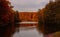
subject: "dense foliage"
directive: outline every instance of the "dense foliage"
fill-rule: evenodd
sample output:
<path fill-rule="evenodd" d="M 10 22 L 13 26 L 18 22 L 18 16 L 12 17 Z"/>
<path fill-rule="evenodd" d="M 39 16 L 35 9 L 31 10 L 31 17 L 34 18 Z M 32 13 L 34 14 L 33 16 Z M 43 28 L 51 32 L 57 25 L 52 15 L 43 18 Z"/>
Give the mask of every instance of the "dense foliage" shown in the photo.
<path fill-rule="evenodd" d="M 57 2 L 50 2 L 49 4 L 46 5 L 46 7 L 44 8 L 43 13 L 44 14 L 44 19 L 43 20 L 39 19 L 41 21 L 43 22 L 42 26 L 44 26 L 44 32 L 45 34 L 52 33 L 57 31 L 60 31 L 60 1 Z M 41 22 L 39 22 L 39 25 L 41 25 Z M 42 16 L 41 16 L 42 17 Z M 44 20 L 44 21 L 43 21 Z M 39 26 L 38 26 L 39 27 Z"/>
<path fill-rule="evenodd" d="M 17 15 L 19 14 L 15 15 L 15 11 L 12 9 L 13 6 L 11 6 L 10 2 L 5 0 L 0 0 L 0 37 L 11 37 L 12 34 L 15 32 L 16 29 L 18 27 L 16 26 L 17 24 L 15 25 L 17 19 L 18 19 L 18 16 Z M 15 16 L 17 16 L 16 18 Z M 17 19 L 16 19 L 17 18 Z"/>

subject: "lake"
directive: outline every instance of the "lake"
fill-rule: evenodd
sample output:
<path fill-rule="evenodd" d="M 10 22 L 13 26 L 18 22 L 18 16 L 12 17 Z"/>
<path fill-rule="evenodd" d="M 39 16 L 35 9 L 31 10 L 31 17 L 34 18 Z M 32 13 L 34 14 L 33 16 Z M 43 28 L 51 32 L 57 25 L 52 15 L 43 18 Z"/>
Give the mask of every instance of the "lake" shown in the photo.
<path fill-rule="evenodd" d="M 43 37 L 43 34 L 38 32 L 36 28 L 34 27 L 21 27 L 20 29 L 19 27 L 19 32 L 14 32 L 16 33 L 12 36 L 15 37 Z"/>

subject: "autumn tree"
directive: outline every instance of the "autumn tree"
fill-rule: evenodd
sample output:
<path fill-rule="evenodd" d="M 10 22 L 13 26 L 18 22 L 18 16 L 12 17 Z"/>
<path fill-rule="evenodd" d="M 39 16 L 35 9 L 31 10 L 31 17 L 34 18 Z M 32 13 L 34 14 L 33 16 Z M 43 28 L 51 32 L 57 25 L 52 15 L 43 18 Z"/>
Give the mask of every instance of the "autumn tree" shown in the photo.
<path fill-rule="evenodd" d="M 43 23 L 44 22 L 42 26 L 44 26 L 44 34 L 54 33 L 55 32 L 60 30 L 60 1 L 56 2 L 54 2 L 50 1 L 52 2 L 48 3 L 44 9 L 45 9 L 43 13 L 44 14 L 44 18 L 43 21 L 44 19 Z M 39 21 L 39 23 L 40 23 L 40 22 Z"/>
<path fill-rule="evenodd" d="M 15 17 L 14 13 L 16 12 L 12 9 L 14 7 L 10 5 L 12 4 L 8 1 L 6 0 L 0 0 L 0 37 L 11 37 L 11 36 L 15 31 L 16 28 L 14 22 L 15 22 L 14 18 L 15 20 L 14 15 Z"/>
<path fill-rule="evenodd" d="M 44 9 L 39 9 L 38 12 L 38 26 L 37 27 L 38 31 L 42 31 L 43 33 L 43 31 L 44 27 L 43 29 L 44 19 L 44 15 L 43 11 L 44 13 Z"/>

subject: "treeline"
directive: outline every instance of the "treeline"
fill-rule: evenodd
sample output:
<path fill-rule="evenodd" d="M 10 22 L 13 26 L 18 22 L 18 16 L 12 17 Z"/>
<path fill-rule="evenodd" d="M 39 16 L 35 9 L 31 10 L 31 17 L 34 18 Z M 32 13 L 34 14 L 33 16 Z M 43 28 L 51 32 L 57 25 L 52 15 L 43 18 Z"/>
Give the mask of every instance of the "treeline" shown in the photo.
<path fill-rule="evenodd" d="M 46 8 L 42 8 L 44 9 L 38 11 L 39 14 L 40 12 L 39 16 L 39 20 L 38 23 L 39 21 L 38 26 L 38 30 L 40 30 L 45 34 L 52 33 L 58 31 L 60 31 L 60 1 L 54 2 L 50 1 L 50 3 L 49 3 L 44 7 Z"/>

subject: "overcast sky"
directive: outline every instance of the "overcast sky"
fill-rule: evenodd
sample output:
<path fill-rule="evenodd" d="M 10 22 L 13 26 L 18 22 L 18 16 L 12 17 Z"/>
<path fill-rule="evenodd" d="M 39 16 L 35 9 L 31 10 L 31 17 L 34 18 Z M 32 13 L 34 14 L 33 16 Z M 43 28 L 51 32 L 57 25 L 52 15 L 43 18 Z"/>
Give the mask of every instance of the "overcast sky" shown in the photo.
<path fill-rule="evenodd" d="M 14 10 L 23 11 L 27 12 L 28 11 L 37 11 L 37 10 L 42 8 L 46 6 L 45 5 L 50 1 L 48 0 L 10 0 L 11 4 L 14 6 Z"/>

